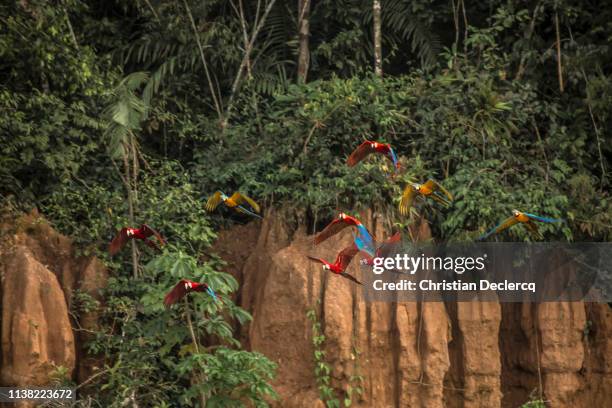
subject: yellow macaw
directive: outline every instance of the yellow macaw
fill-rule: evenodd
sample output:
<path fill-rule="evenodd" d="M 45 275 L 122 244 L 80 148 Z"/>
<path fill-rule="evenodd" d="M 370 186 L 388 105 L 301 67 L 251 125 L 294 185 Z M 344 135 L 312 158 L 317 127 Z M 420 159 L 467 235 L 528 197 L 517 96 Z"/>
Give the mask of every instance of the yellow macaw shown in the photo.
<path fill-rule="evenodd" d="M 222 203 L 229 208 L 231 208 L 240 213 L 262 218 L 258 213 L 260 212 L 260 206 L 252 199 L 247 196 L 242 194 L 239 192 L 235 192 L 229 197 L 220 191 L 216 191 L 207 201 L 205 208 L 208 212 L 214 211 L 220 203 Z M 251 207 L 246 209 L 245 204 Z"/>
<path fill-rule="evenodd" d="M 532 214 L 519 211 L 515 209 L 512 212 L 512 216 L 506 219 L 483 235 L 477 240 L 483 240 L 493 234 L 498 233 L 518 223 L 522 223 L 536 238 L 543 238 L 537 226 L 534 221 L 549 223 L 563 222 L 563 220 L 539 216 Z"/>
<path fill-rule="evenodd" d="M 414 200 L 415 196 L 419 195 L 425 198 L 429 198 L 448 208 L 453 198 L 452 194 L 446 190 L 443 186 L 434 180 L 430 179 L 428 181 L 422 184 L 414 183 L 410 183 L 405 187 L 399 206 L 400 214 L 407 215 Z"/>

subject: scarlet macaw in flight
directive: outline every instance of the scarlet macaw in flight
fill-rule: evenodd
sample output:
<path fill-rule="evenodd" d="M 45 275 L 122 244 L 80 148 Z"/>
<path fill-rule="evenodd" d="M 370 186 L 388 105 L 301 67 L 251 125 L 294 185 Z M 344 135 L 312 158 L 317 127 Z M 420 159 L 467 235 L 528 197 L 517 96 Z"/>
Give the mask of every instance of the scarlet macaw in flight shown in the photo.
<path fill-rule="evenodd" d="M 533 221 L 537 221 L 547 223 L 552 223 L 563 222 L 563 220 L 539 216 L 532 214 L 519 211 L 515 209 L 511 211 L 513 215 L 505 220 L 495 227 L 477 239 L 479 240 L 483 240 L 493 234 L 498 233 L 518 223 L 522 223 L 536 238 L 543 238 L 537 226 Z"/>
<path fill-rule="evenodd" d="M 417 195 L 421 196 L 425 198 L 430 198 L 444 206 L 448 207 L 453 199 L 452 194 L 446 190 L 443 186 L 434 180 L 430 179 L 428 181 L 422 184 L 414 183 L 410 183 L 405 187 L 399 206 L 400 214 L 407 215 L 414 200 Z"/>
<path fill-rule="evenodd" d="M 229 197 L 220 191 L 216 191 L 207 201 L 205 207 L 208 212 L 211 212 L 215 210 L 219 204 L 223 202 L 224 205 L 240 213 L 250 215 L 261 219 L 262 217 L 258 214 L 260 211 L 259 205 L 251 198 L 238 192 L 235 192 Z M 245 207 L 246 204 L 250 208 Z"/>
<path fill-rule="evenodd" d="M 370 243 L 373 241 L 372 237 L 365 226 L 357 219 L 344 213 L 340 213 L 336 219 L 331 222 L 319 233 L 314 237 L 314 245 L 317 245 L 339 232 L 344 228 L 352 226 L 356 227 L 360 235 L 365 242 Z"/>
<path fill-rule="evenodd" d="M 205 283 L 200 283 L 192 281 L 185 279 L 181 279 L 166 295 L 163 302 L 166 307 L 168 307 L 177 302 L 189 293 L 192 292 L 205 292 L 212 297 L 216 302 L 220 299 L 213 290 Z"/>
<path fill-rule="evenodd" d="M 387 159 L 391 160 L 396 170 L 399 170 L 399 163 L 395 152 L 390 144 L 371 141 L 366 140 L 351 153 L 347 160 L 347 164 L 349 167 L 353 167 L 371 153 L 376 153 L 383 154 Z"/>
<path fill-rule="evenodd" d="M 125 227 L 118 231 L 117 235 L 114 237 L 109 246 L 109 252 L 112 257 L 123 248 L 130 239 L 136 239 L 143 240 L 146 245 L 156 250 L 160 250 L 160 247 L 165 245 L 165 242 L 161 235 L 155 230 L 146 224 L 142 224 L 140 228 L 136 229 L 129 227 Z M 156 236 L 155 237 L 159 243 L 159 246 L 152 240 L 147 239 L 152 236 Z"/>
<path fill-rule="evenodd" d="M 344 249 L 338 254 L 334 263 L 332 264 L 321 258 L 311 257 L 313 256 L 306 256 L 311 260 L 323 264 L 323 269 L 348 279 L 360 285 L 362 284 L 361 282 L 351 275 L 345 272 L 352 259 L 359 251 L 359 250 L 354 244 Z"/>

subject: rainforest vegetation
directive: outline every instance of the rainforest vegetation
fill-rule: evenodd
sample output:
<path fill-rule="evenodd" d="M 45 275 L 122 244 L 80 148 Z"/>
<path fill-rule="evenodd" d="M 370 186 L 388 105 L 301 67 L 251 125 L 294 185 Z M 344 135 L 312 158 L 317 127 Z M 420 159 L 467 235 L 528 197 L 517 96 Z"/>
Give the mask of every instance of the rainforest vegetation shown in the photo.
<path fill-rule="evenodd" d="M 404 182 L 436 178 L 455 194 L 454 204 L 443 213 L 425 208 L 436 240 L 471 240 L 518 208 L 568 221 L 562 226 L 542 226 L 546 240 L 609 241 L 612 222 L 610 158 L 612 154 L 612 10 L 607 1 L 557 0 L 312 0 L 176 0 L 19 0 L 0 4 L 0 196 L 3 208 L 21 212 L 36 207 L 54 227 L 74 239 L 84 254 L 95 254 L 105 261 L 113 274 L 105 293 L 104 326 L 89 346 L 91 353 L 104 356 L 105 370 L 85 386 L 97 391 L 91 406 L 120 406 L 131 399 L 143 406 L 171 406 L 204 403 L 208 406 L 264 406 L 276 396 L 271 384 L 276 366 L 262 354 L 244 350 L 235 338 L 239 326 L 251 319 L 248 313 L 229 301 L 222 306 L 204 295 L 167 311 L 160 300 L 178 278 L 204 279 L 223 296 L 236 291 L 238 282 L 221 270 L 222 260 L 208 251 L 218 231 L 235 221 L 218 213 L 208 214 L 202 205 L 213 191 L 242 191 L 262 204 L 264 215 L 282 214 L 290 225 L 304 224 L 311 231 L 341 210 L 352 213 L 369 208 L 385 215 L 390 227 L 402 228 L 416 216 L 399 217 L 397 206 Z M 117 228 L 145 222 L 162 231 L 169 243 L 161 256 L 145 250 L 110 258 L 105 251 Z M 347 155 L 365 139 L 391 142 L 398 154 L 403 172 L 393 179 L 381 161 L 369 160 L 352 169 L 345 165 Z M 508 230 L 505 240 L 531 240 L 524 229 Z M 76 308 L 98 307 L 85 297 L 80 297 Z"/>

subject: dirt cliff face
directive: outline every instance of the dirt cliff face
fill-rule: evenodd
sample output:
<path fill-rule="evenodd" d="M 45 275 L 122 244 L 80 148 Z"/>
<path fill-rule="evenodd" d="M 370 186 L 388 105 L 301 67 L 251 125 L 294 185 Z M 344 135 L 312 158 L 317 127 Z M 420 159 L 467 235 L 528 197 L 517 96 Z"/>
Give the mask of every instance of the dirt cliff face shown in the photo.
<path fill-rule="evenodd" d="M 100 261 L 94 258 L 77 257 L 70 240 L 53 230 L 36 212 L 18 219 L 1 220 L 0 225 L 0 259 L 1 343 L 0 385 L 5 386 L 47 385 L 59 369 L 65 370 L 65 375 L 81 382 L 88 377 L 95 366 L 95 359 L 86 356 L 84 346 L 86 339 L 86 331 L 94 328 L 97 320 L 96 312 L 82 313 L 77 324 L 71 311 L 72 294 L 77 289 L 100 300 L 99 289 L 106 285 L 107 271 Z"/>
<path fill-rule="evenodd" d="M 306 260 L 306 253 L 333 260 L 339 250 L 350 244 L 352 235 L 346 231 L 316 247 L 304 229 L 291 230 L 275 214 L 267 214 L 265 221 L 236 226 L 221 232 L 213 250 L 228 262 L 226 269 L 242 283 L 235 300 L 254 315 L 251 324 L 237 329 L 244 347 L 261 352 L 279 364 L 278 375 L 274 384 L 280 396 L 279 407 L 325 407 L 319 397 L 314 368 L 311 323 L 305 314 L 314 309 L 327 339 L 324 345 L 327 363 L 331 366 L 331 383 L 339 400 L 345 397 L 349 386 L 361 386 L 363 394 L 353 396 L 353 407 L 517 407 L 541 393 L 550 406 L 593 407 L 608 406 L 612 393 L 612 315 L 607 304 L 562 303 L 526 304 L 416 302 L 394 303 L 366 303 L 359 288 L 347 280 L 322 271 L 320 265 Z M 61 366 L 80 383 L 96 371 L 97 360 L 84 352 L 87 330 L 96 328 L 97 312 L 80 315 L 78 325 L 70 313 L 72 294 L 78 289 L 100 300 L 98 290 L 106 285 L 107 271 L 97 259 L 77 257 L 69 239 L 58 234 L 35 214 L 7 223 L 0 222 L 0 260 L 1 344 L 0 385 L 46 385 L 52 372 Z M 378 237 L 388 236 L 374 216 L 362 217 Z M 423 225 L 411 235 L 425 240 L 430 234 L 427 225 Z M 354 261 L 348 272 L 362 279 L 358 263 Z"/>
<path fill-rule="evenodd" d="M 291 231 L 276 217 L 270 214 L 262 221 L 221 232 L 214 250 L 228 262 L 227 270 L 242 282 L 237 301 L 253 314 L 253 322 L 242 331 L 243 344 L 266 355 L 279 364 L 278 375 L 274 384 L 281 398 L 277 406 L 288 407 L 324 406 L 319 398 L 314 370 L 311 324 L 306 315 L 308 310 L 315 309 L 326 337 L 326 359 L 332 369 L 332 383 L 341 402 L 349 384 L 356 385 L 354 376 L 363 376 L 363 394 L 353 399 L 353 406 L 374 407 L 517 407 L 540 394 L 552 406 L 606 406 L 612 396 L 612 315 L 607 304 L 561 303 L 527 304 L 415 302 L 397 303 L 365 303 L 360 289 L 349 281 L 322 271 L 319 265 L 308 261 L 304 255 L 311 254 L 333 260 L 336 254 L 351 242 L 350 232 L 344 232 L 316 247 L 312 246 L 312 238 L 302 229 Z M 374 217 L 366 217 L 368 226 L 380 237 L 388 236 Z M 424 223 L 420 230 L 412 232 L 424 240 L 430 231 Z M 356 261 L 347 271 L 359 277 L 361 272 Z"/>

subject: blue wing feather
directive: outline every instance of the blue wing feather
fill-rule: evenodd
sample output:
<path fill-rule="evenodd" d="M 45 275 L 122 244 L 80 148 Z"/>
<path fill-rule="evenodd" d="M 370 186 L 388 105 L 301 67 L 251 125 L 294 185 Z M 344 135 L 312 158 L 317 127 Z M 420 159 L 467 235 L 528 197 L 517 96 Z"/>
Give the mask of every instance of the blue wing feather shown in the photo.
<path fill-rule="evenodd" d="M 364 252 L 373 257 L 375 256 L 375 249 L 372 241 L 368 241 L 367 237 L 364 237 L 361 233 L 357 235 L 353 234 L 355 244 L 359 250 Z"/>
<path fill-rule="evenodd" d="M 364 243 L 366 245 L 371 246 L 369 247 L 374 247 L 374 243 L 373 239 L 371 235 L 364 225 L 357 225 L 358 235 Z"/>
<path fill-rule="evenodd" d="M 539 216 L 532 214 L 528 213 L 524 213 L 530 218 L 541 222 L 550 223 L 564 222 L 562 221 L 564 220 L 545 217 Z"/>

